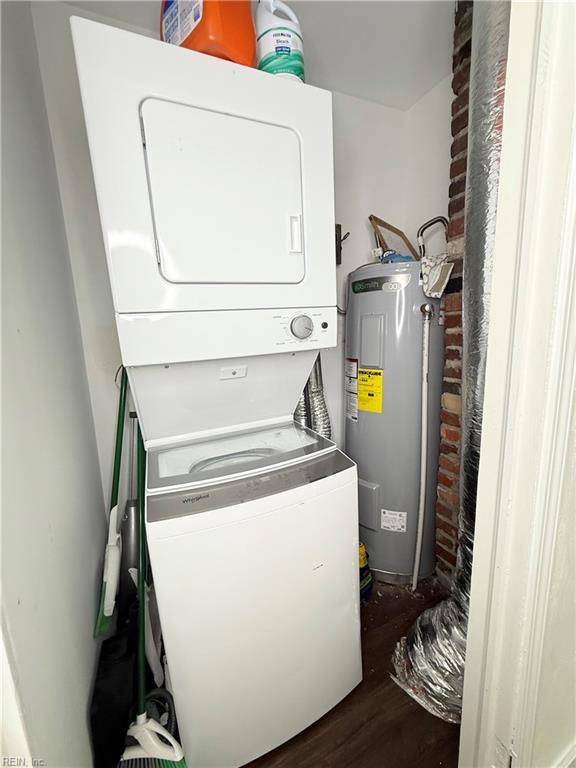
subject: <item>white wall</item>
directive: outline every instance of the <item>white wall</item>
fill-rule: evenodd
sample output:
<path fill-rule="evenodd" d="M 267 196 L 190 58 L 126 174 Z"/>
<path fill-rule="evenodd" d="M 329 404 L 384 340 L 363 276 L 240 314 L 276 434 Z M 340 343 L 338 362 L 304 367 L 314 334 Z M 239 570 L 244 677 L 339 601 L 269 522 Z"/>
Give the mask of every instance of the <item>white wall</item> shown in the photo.
<path fill-rule="evenodd" d="M 404 230 L 416 248 L 416 230 L 425 221 L 436 215 L 447 215 L 451 134 L 450 130 L 451 78 L 446 78 L 409 110 L 402 111 L 341 94 L 334 94 L 333 105 L 334 117 L 335 208 L 337 222 L 342 223 L 342 232 L 350 231 L 350 236 L 343 244 L 342 265 L 337 269 L 339 306 L 345 308 L 347 275 L 354 269 L 370 260 L 375 240 L 367 218 L 372 213 Z M 344 317 L 339 315 L 338 347 L 322 352 L 322 359 L 326 399 L 332 421 L 334 438 L 343 447 L 344 440 L 343 391 Z M 447 244 L 441 227 L 424 237 L 430 252 L 443 252 Z"/>
<path fill-rule="evenodd" d="M 558 523 L 555 538 L 552 572 L 549 588 L 543 643 L 544 647 L 538 683 L 538 690 L 534 736 L 534 766 L 567 766 L 570 760 L 567 755 L 576 762 L 576 600 L 574 557 L 576 545 L 576 396 L 573 400 L 572 423 L 558 513 Z"/>
<path fill-rule="evenodd" d="M 88 706 L 98 647 L 92 638 L 104 540 L 103 500 L 78 317 L 53 154 L 44 103 L 29 3 L 2 3 L 2 91 L 3 283 L 2 287 L 3 439 L 2 535 L 3 636 L 17 691 L 32 755 L 52 766 L 88 766 L 92 763 L 88 737 Z"/>
<path fill-rule="evenodd" d="M 0 700 L 0 722 L 2 726 L 0 730 L 0 756 L 15 756 L 26 759 L 25 765 L 31 765 L 32 761 L 21 708 L 20 699 L 16 688 L 12 666 L 8 658 L 3 627 L 0 633 L 0 679 L 1 683 Z"/>
<path fill-rule="evenodd" d="M 85 362 L 98 449 L 99 463 L 105 498 L 109 498 L 111 479 L 118 391 L 113 380 L 121 360 L 108 275 L 76 70 L 69 21 L 70 16 L 79 14 L 78 9 L 59 2 L 32 2 L 33 20 L 47 111 L 55 159 L 78 309 Z M 107 22 L 106 16 L 96 16 L 83 10 L 82 14 Z M 146 35 L 145 30 L 134 30 Z"/>
<path fill-rule="evenodd" d="M 439 83 L 406 112 L 407 131 L 406 176 L 404 213 L 404 224 L 406 233 L 415 245 L 417 231 L 421 224 L 437 215 L 447 216 L 449 197 L 449 175 L 451 138 L 451 104 L 453 97 L 451 83 L 452 79 L 450 75 Z M 424 234 L 426 251 L 432 254 L 446 251 L 446 240 L 443 226 L 436 225 Z"/>
<path fill-rule="evenodd" d="M 337 267 L 338 303 L 343 309 L 346 305 L 346 285 L 349 272 L 371 259 L 371 249 L 375 246 L 373 233 L 367 218 L 373 213 L 401 227 L 404 220 L 404 156 L 405 137 L 404 132 L 405 112 L 341 94 L 335 93 L 333 97 L 334 131 L 335 201 L 335 220 L 342 225 L 342 233 L 350 232 L 350 236 L 343 244 L 341 266 Z M 343 365 L 345 317 L 339 314 L 338 347 L 322 352 L 322 362 L 326 399 L 332 422 L 334 439 L 342 446 L 344 438 L 343 401 Z"/>

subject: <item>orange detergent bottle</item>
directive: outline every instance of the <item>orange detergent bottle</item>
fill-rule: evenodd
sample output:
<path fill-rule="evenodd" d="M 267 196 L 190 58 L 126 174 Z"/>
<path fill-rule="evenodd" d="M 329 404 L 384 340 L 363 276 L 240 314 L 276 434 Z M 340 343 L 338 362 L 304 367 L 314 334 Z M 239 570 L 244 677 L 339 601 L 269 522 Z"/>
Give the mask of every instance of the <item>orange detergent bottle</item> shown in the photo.
<path fill-rule="evenodd" d="M 255 67 L 255 32 L 249 0 L 163 0 L 161 10 L 161 40 L 250 67 Z"/>

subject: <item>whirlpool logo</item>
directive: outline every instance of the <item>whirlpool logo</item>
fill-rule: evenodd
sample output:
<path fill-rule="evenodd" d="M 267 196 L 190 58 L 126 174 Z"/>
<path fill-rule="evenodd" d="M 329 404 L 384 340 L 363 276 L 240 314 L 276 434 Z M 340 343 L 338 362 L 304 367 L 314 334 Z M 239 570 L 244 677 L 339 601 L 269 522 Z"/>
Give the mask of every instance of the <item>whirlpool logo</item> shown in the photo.
<path fill-rule="evenodd" d="M 209 494 L 198 494 L 200 495 L 186 497 L 182 499 L 182 503 L 185 504 L 192 504 L 197 502 L 201 500 L 209 498 Z"/>

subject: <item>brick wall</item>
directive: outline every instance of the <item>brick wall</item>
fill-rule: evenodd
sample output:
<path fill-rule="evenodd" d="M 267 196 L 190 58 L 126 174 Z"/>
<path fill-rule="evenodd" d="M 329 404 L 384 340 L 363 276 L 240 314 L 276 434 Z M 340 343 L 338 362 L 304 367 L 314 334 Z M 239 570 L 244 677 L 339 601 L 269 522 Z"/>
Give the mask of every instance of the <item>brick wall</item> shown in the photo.
<path fill-rule="evenodd" d="M 464 215 L 468 135 L 468 108 L 472 21 L 473 9 L 472 0 L 457 0 L 455 7 L 455 19 L 453 61 L 453 93 L 451 130 L 452 134 L 449 200 L 448 253 L 455 266 L 443 302 L 445 314 L 445 332 L 444 336 L 445 358 L 442 393 L 441 434 L 436 511 L 437 515 L 436 550 L 439 575 L 451 578 L 456 561 L 457 541 L 457 520 L 459 504 L 460 435 L 462 354 L 462 265 L 464 254 Z"/>

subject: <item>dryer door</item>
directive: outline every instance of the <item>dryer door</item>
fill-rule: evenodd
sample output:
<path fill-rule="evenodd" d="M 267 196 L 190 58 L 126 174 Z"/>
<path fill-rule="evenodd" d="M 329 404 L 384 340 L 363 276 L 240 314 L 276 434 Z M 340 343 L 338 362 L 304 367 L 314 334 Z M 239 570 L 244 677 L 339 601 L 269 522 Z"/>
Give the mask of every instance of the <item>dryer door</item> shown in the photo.
<path fill-rule="evenodd" d="M 297 134 L 290 128 L 191 106 L 147 98 L 141 109 L 158 261 L 162 275 L 171 282 L 226 284 L 299 283 L 304 277 L 304 252 L 302 222 L 302 188 L 300 143 Z"/>

